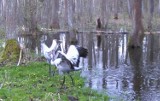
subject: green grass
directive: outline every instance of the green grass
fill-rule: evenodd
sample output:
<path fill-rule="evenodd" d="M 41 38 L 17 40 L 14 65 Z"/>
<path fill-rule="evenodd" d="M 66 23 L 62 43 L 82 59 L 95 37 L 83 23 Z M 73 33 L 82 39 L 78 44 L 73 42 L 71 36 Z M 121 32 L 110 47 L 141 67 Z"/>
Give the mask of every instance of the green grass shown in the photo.
<path fill-rule="evenodd" d="M 29 64 L 26 66 L 21 66 L 17 67 L 15 66 L 5 67 L 1 67 L 0 70 L 0 99 L 2 99 L 6 101 L 10 100 L 15 101 L 27 101 L 32 100 L 51 101 L 69 101 L 67 96 L 70 96 L 76 98 L 80 101 L 106 101 L 109 99 L 107 95 L 98 93 L 96 91 L 89 89 L 91 88 L 84 87 L 84 78 L 80 77 L 80 72 L 73 72 L 72 75 L 74 79 L 75 83 L 75 86 L 73 86 L 69 76 L 66 76 L 66 80 L 65 87 L 66 88 L 60 89 L 63 78 L 63 76 L 57 74 L 53 76 L 49 76 L 48 69 L 48 64 L 44 63 L 36 62 L 34 63 Z"/>

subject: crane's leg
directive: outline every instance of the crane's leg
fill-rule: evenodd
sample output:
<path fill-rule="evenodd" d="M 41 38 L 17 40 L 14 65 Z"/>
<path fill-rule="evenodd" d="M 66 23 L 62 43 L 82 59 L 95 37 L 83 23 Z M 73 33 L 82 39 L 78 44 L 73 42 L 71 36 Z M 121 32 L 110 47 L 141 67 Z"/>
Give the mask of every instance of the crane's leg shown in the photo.
<path fill-rule="evenodd" d="M 49 76 L 54 76 L 54 72 L 52 71 L 51 64 L 51 60 L 49 60 Z"/>
<path fill-rule="evenodd" d="M 51 68 L 51 64 L 49 64 L 49 76 L 52 76 Z"/>
<path fill-rule="evenodd" d="M 62 85 L 61 83 L 61 88 L 62 88 L 65 82 L 65 76 L 64 74 Z"/>
<path fill-rule="evenodd" d="M 71 75 L 69 75 L 72 81 L 72 85 L 74 86 L 75 84 L 73 79 Z"/>
<path fill-rule="evenodd" d="M 54 66 L 54 68 L 52 70 L 52 76 L 53 76 L 58 72 L 56 68 L 56 66 Z"/>

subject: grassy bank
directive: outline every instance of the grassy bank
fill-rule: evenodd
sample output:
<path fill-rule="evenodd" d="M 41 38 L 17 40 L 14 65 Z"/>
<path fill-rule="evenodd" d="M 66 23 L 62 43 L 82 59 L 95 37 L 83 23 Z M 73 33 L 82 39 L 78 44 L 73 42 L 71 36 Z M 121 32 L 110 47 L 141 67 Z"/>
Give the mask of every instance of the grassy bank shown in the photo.
<path fill-rule="evenodd" d="M 49 76 L 48 69 L 48 65 L 49 64 L 36 62 L 37 63 L 33 63 L 26 65 L 28 66 L 23 66 L 15 67 L 17 66 L 5 67 L 1 67 L 0 70 L 0 99 L 16 101 L 21 101 L 19 100 L 26 101 L 32 100 L 51 101 L 71 101 L 68 99 L 76 99 L 80 101 L 107 101 L 108 99 L 108 97 L 106 95 L 100 94 L 95 91 L 94 91 L 89 88 L 84 87 L 84 78 L 81 78 L 79 74 L 80 74 L 80 72 L 76 72 L 72 73 L 75 82 L 75 86 L 72 86 L 72 84 L 70 79 L 67 75 L 65 87 L 66 88 L 60 89 L 63 78 L 63 76 L 58 75 L 58 74 L 54 76 Z M 75 101 L 77 100 L 72 100 Z"/>

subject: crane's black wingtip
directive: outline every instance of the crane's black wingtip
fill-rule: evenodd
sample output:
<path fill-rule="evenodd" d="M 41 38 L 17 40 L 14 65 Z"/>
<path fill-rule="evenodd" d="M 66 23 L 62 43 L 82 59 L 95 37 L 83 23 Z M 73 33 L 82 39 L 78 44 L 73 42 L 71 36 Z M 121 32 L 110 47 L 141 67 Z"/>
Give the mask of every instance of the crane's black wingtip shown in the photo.
<path fill-rule="evenodd" d="M 88 49 L 87 49 L 83 47 L 77 47 L 78 53 L 79 51 L 79 56 L 85 58 L 86 58 L 88 54 Z"/>

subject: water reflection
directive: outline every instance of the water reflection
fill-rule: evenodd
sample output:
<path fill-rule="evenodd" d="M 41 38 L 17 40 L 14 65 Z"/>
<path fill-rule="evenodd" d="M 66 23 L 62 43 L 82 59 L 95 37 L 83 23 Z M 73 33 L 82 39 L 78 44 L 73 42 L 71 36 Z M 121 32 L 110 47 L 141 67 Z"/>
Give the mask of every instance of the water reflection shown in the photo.
<path fill-rule="evenodd" d="M 159 71 L 160 73 L 159 64 L 159 48 L 160 50 L 159 43 L 159 35 L 146 35 L 143 42 L 143 48 L 141 49 L 129 50 L 127 48 L 127 42 L 128 36 L 123 34 L 117 35 L 118 34 L 110 35 L 103 35 L 102 33 L 102 41 L 100 49 L 96 50 L 94 48 L 96 45 L 96 35 L 93 34 L 93 43 L 90 42 L 90 44 L 95 46 L 92 46 L 88 47 L 91 52 L 92 58 L 90 57 L 88 58 L 91 63 L 92 60 L 92 67 L 89 74 L 87 71 L 83 71 L 83 76 L 87 77 L 86 86 L 88 86 L 99 91 L 99 90 L 103 90 L 104 91 L 108 94 L 114 98 L 111 98 L 112 101 L 119 101 L 119 98 L 124 100 L 125 101 L 134 101 L 138 100 L 143 101 L 158 101 L 160 98 L 160 90 L 159 92 L 160 84 L 160 76 Z"/>
<path fill-rule="evenodd" d="M 142 49 L 140 48 L 136 49 L 129 49 L 129 55 L 131 63 L 131 65 L 133 69 L 134 76 L 133 77 L 133 82 L 134 86 L 133 84 L 133 89 L 135 93 L 135 98 L 137 98 L 141 101 L 142 100 L 141 97 L 141 90 L 143 82 L 143 78 L 144 79 L 142 75 L 142 61 L 143 63 L 142 56 Z"/>
<path fill-rule="evenodd" d="M 111 96 L 111 101 L 118 101 L 122 99 L 125 101 L 138 101 L 136 100 L 145 101 L 158 101 L 160 98 L 160 62 L 159 64 L 160 56 L 160 51 L 159 53 L 160 45 L 160 39 L 158 34 L 150 35 L 146 35 L 143 41 L 143 48 L 141 49 L 128 50 L 127 48 L 128 38 L 128 34 L 107 34 L 101 33 L 101 38 L 97 38 L 96 33 L 87 32 L 89 33 L 80 33 L 76 36 L 79 41 L 79 44 L 83 46 L 88 48 L 89 52 L 87 59 L 82 59 L 80 66 L 83 66 L 84 68 L 81 75 L 87 78 L 86 81 L 85 86 L 91 87 L 93 89 L 104 92 Z M 40 49 L 39 44 L 42 40 L 46 42 L 48 46 L 51 45 L 52 38 L 56 38 L 64 41 L 64 45 L 67 49 L 69 42 L 69 33 L 59 33 L 57 34 L 48 34 L 41 36 L 37 39 L 31 37 L 25 38 L 21 37 L 18 42 L 24 42 L 27 48 L 28 46 L 35 51 L 37 46 L 39 51 Z M 102 39 L 100 41 L 96 39 Z M 34 44 L 36 46 L 31 46 Z M 37 52 L 40 53 L 40 51 Z"/>

